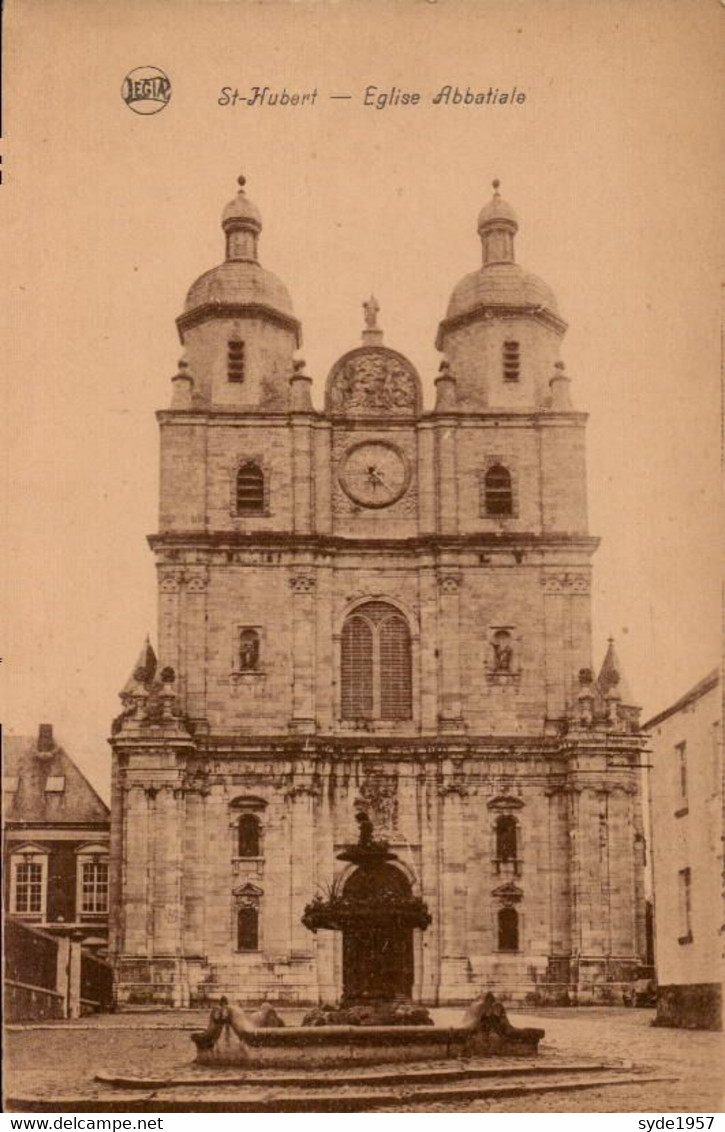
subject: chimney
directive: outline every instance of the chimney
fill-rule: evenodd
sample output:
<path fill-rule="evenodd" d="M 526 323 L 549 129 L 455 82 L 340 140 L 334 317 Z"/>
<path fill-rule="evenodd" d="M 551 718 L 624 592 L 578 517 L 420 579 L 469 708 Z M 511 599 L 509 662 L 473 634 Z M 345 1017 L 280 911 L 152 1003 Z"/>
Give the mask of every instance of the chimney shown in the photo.
<path fill-rule="evenodd" d="M 51 752 L 55 749 L 55 745 L 53 735 L 53 725 L 48 723 L 41 723 L 38 730 L 37 749 L 39 753 L 47 753 Z"/>

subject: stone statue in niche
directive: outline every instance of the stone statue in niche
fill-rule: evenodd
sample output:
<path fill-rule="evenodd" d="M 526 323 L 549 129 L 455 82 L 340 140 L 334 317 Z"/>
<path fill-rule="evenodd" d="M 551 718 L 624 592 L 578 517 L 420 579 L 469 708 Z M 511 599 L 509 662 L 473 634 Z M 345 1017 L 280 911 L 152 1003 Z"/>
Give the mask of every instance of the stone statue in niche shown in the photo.
<path fill-rule="evenodd" d="M 493 671 L 497 674 L 512 674 L 513 670 L 513 647 L 510 633 L 506 630 L 498 630 L 494 635 L 492 644 L 493 652 Z"/>
<path fill-rule="evenodd" d="M 253 629 L 245 629 L 240 633 L 239 652 L 239 669 L 243 672 L 248 672 L 257 670 L 259 665 L 260 649 L 260 645 L 259 634 Z"/>

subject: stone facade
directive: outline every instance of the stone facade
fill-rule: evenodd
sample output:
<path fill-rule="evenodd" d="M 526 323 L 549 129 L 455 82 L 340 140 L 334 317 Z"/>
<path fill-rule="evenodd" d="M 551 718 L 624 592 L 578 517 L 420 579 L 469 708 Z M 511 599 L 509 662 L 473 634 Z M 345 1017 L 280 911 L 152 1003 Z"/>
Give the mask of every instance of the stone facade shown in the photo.
<path fill-rule="evenodd" d="M 647 722 L 651 737 L 650 803 L 655 921 L 655 951 L 658 986 L 656 1023 L 660 1025 L 708 1029 L 722 1029 L 723 935 L 725 920 L 725 872 L 723 858 L 723 831 L 722 685 L 718 671 L 712 672 L 674 704 Z"/>
<path fill-rule="evenodd" d="M 587 531 L 583 414 L 573 410 L 558 350 L 565 328 L 549 288 L 514 263 L 515 216 L 497 192 L 478 218 L 484 265 L 456 287 L 437 339 L 443 356 L 433 409 L 424 409 L 420 377 L 407 359 L 384 345 L 375 300 L 366 303 L 362 344 L 335 363 L 328 378 L 324 412 L 314 408 L 304 364 L 294 358 L 301 336 L 285 287 L 257 262 L 260 215 L 242 189 L 223 214 L 228 258 L 193 285 L 177 325 L 185 348 L 169 410 L 161 412 L 160 532 L 151 538 L 159 579 L 158 661 L 147 646 L 122 696 L 124 710 L 114 726 L 112 874 L 115 916 L 112 931 L 119 1001 L 184 1004 L 217 995 L 309 1003 L 337 1000 L 344 991 L 346 943 L 338 932 L 308 932 L 300 919 L 312 896 L 343 885 L 353 870 L 336 856 L 354 836 L 356 814 L 364 809 L 391 846 L 408 887 L 431 910 L 431 926 L 412 933 L 412 997 L 430 1004 L 468 1000 L 487 987 L 514 999 L 615 1001 L 631 982 L 644 947 L 643 848 L 638 766 L 642 741 L 612 648 L 596 681 L 591 673 L 590 582 L 595 539 Z"/>

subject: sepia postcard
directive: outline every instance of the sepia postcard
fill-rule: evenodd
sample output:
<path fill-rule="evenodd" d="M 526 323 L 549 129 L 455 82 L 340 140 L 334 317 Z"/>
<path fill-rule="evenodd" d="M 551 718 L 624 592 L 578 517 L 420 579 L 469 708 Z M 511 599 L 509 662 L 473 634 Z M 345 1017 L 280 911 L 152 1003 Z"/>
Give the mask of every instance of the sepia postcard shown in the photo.
<path fill-rule="evenodd" d="M 3 341 L 4 580 L 2 593 L 4 1112 L 83 1115 L 76 1127 L 172 1128 L 188 1114 L 290 1113 L 649 1114 L 639 1128 L 711 1128 L 722 1107 L 723 847 L 721 508 L 725 0 L 75 0 L 8 0 L 3 15 L 0 206 L 5 247 Z M 125 1124 L 94 1123 L 107 1114 L 135 1114 Z"/>

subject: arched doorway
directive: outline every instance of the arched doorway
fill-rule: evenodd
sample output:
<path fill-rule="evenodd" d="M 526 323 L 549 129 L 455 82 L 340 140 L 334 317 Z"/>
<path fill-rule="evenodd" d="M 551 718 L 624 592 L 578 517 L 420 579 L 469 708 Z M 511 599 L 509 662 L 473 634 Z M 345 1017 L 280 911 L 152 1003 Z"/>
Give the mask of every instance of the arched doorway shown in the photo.
<path fill-rule="evenodd" d="M 343 928 L 343 1002 L 390 1001 L 396 998 L 411 999 L 414 979 L 413 930 L 398 912 L 412 899 L 411 886 L 404 874 L 394 866 L 384 862 L 374 866 L 356 870 L 344 886 L 343 901 L 358 913 L 348 919 Z"/>

